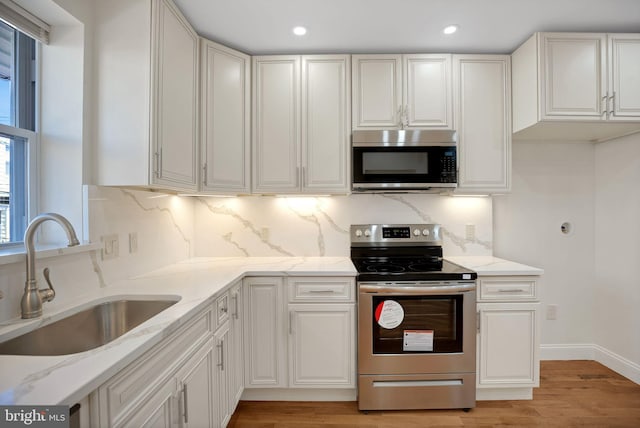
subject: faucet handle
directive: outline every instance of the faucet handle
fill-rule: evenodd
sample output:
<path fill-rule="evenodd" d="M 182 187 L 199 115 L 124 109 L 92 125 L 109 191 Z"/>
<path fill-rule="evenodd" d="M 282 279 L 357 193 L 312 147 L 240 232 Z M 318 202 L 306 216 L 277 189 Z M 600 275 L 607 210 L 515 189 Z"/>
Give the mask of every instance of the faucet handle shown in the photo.
<path fill-rule="evenodd" d="M 43 302 L 47 302 L 53 300 L 55 296 L 55 291 L 50 279 L 50 271 L 48 267 L 45 267 L 43 271 L 43 275 L 50 289 L 42 289 L 38 291 Z"/>

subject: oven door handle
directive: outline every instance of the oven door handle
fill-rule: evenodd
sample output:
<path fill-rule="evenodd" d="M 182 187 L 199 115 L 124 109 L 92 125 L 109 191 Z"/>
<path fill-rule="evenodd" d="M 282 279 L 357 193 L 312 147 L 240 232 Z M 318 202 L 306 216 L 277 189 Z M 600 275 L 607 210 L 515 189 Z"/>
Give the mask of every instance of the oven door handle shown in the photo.
<path fill-rule="evenodd" d="M 475 282 L 471 282 L 469 283 L 463 283 L 452 285 L 437 285 L 421 286 L 409 285 L 403 286 L 399 285 L 377 284 L 373 284 L 359 283 L 359 292 L 371 294 L 385 294 L 408 295 L 426 295 L 459 294 L 473 291 L 477 288 Z"/>

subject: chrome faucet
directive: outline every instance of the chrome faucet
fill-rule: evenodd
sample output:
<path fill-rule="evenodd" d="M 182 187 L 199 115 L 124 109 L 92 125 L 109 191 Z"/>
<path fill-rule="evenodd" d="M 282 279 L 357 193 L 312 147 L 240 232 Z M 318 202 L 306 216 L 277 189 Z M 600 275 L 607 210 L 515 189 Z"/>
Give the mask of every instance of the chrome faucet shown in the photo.
<path fill-rule="evenodd" d="M 35 243 L 34 245 L 35 232 L 39 225 L 48 220 L 53 220 L 62 226 L 66 233 L 69 242 L 68 247 L 79 245 L 78 239 L 71 223 L 64 217 L 55 213 L 44 213 L 35 217 L 29 224 L 25 232 L 24 241 L 26 252 L 26 275 L 25 290 L 21 301 L 22 319 L 36 318 L 42 315 L 42 307 L 43 303 L 53 300 L 55 296 L 55 292 L 49 279 L 48 269 L 45 269 L 45 278 L 50 288 L 42 290 L 38 289 L 35 271 Z"/>

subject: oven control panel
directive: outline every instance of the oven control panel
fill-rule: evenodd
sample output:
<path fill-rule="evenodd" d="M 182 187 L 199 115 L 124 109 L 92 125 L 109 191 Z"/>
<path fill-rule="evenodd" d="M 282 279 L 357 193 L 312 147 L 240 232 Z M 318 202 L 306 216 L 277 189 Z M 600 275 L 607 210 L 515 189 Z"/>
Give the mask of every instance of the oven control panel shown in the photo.
<path fill-rule="evenodd" d="M 364 246 L 397 244 L 400 245 L 442 245 L 441 228 L 440 224 L 369 224 L 365 225 L 351 225 L 351 244 L 356 246 L 360 245 Z"/>

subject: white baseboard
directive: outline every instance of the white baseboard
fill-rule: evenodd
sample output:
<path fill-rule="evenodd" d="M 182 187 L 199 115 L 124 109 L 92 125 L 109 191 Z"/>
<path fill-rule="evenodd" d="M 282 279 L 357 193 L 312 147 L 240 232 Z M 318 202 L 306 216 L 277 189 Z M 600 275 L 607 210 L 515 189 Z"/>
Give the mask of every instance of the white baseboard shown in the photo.
<path fill-rule="evenodd" d="M 540 347 L 540 360 L 594 360 L 638 384 L 640 384 L 640 365 L 633 362 L 605 348 L 595 344 L 542 344 Z"/>

